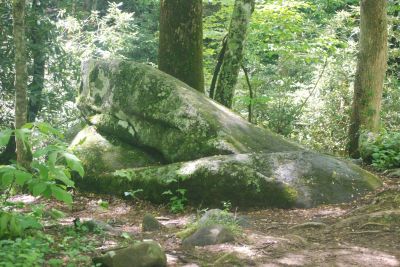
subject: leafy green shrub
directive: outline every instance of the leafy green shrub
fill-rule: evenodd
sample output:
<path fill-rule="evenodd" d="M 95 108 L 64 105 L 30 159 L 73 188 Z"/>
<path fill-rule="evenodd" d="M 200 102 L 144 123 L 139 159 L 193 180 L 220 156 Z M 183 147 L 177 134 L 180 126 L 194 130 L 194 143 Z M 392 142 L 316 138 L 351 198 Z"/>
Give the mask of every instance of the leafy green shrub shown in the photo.
<path fill-rule="evenodd" d="M 400 132 L 384 132 L 379 135 L 375 136 L 370 134 L 366 134 L 362 135 L 360 142 L 360 150 L 361 156 L 364 162 L 371 164 L 378 170 L 383 170 L 392 168 L 396 168 L 400 167 Z"/>
<path fill-rule="evenodd" d="M 13 212 L 0 211 L 0 238 L 6 237 L 10 237 L 10 238 L 23 236 L 23 235 L 27 229 L 41 229 L 42 225 L 32 216 L 28 215 L 20 214 Z"/>
<path fill-rule="evenodd" d="M 17 238 L 13 240 L 0 240 L 0 267 L 25 267 L 54 266 L 91 266 L 91 259 L 90 255 L 94 252 L 97 245 L 87 234 L 77 230 L 73 227 L 60 228 L 59 236 L 49 235 L 38 232 L 32 236 L 28 236 L 24 238 Z"/>
<path fill-rule="evenodd" d="M 67 191 L 67 187 L 74 187 L 74 183 L 71 179 L 71 171 L 77 172 L 80 176 L 84 176 L 84 170 L 79 159 L 68 151 L 66 145 L 57 139 L 53 139 L 56 143 L 37 148 L 33 154 L 33 158 L 31 164 L 31 170 L 27 170 L 15 164 L 9 165 L 4 165 L 0 166 L 0 190 L 9 190 L 15 186 L 26 187 L 35 196 L 41 195 L 48 198 L 53 197 L 68 204 L 72 203 L 72 195 Z M 27 124 L 24 128 L 16 130 L 7 129 L 0 133 L 0 147 L 7 144 L 13 133 L 24 142 L 25 146 L 32 147 L 31 136 L 36 135 L 36 139 L 39 135 L 43 140 L 50 136 L 54 135 L 58 137 L 62 137 L 61 133 L 47 124 L 42 123 L 36 124 Z"/>
<path fill-rule="evenodd" d="M 170 204 L 169 202 L 170 207 L 170 211 L 174 213 L 180 213 L 184 211 L 185 209 L 185 205 L 187 201 L 187 199 L 185 195 L 187 191 L 188 190 L 181 188 L 177 188 L 179 189 L 175 190 L 175 194 L 170 190 L 163 192 L 163 196 L 164 195 L 170 196 Z"/>
<path fill-rule="evenodd" d="M 23 266 L 30 266 L 34 267 L 38 266 L 42 266 L 44 262 L 44 255 L 49 252 L 50 248 L 48 243 L 44 240 L 33 237 L 29 237 L 24 239 L 18 238 L 14 240 L 0 240 L 0 266 L 12 266 L 16 267 Z"/>
<path fill-rule="evenodd" d="M 71 171 L 77 172 L 81 177 L 85 174 L 81 163 L 79 159 L 67 150 L 67 146 L 58 139 L 63 135 L 46 123 L 38 123 L 36 124 L 27 124 L 21 129 L 14 130 L 8 129 L 0 132 L 0 147 L 6 145 L 11 137 L 14 135 L 22 141 L 26 147 L 34 149 L 33 156 L 29 169 L 25 169 L 17 164 L 4 165 L 0 165 L 0 191 L 5 192 L 3 202 L 0 206 L 0 238 L 15 238 L 23 235 L 25 230 L 29 228 L 40 228 L 40 224 L 32 217 L 17 214 L 13 211 L 14 207 L 5 204 L 13 189 L 21 188 L 27 190 L 35 196 L 42 196 L 48 198 L 52 197 L 67 204 L 72 204 L 72 195 L 66 189 L 74 187 L 74 183 L 71 179 Z M 53 144 L 46 144 L 50 141 Z"/>

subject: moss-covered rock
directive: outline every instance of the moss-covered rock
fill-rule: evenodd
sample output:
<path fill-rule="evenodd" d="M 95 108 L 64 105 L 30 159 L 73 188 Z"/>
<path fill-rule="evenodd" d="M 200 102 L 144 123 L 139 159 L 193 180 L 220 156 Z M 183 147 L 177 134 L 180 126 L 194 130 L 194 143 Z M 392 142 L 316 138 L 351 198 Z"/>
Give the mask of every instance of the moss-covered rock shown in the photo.
<path fill-rule="evenodd" d="M 166 255 L 164 251 L 159 244 L 153 241 L 147 241 L 143 242 L 139 242 L 128 247 L 107 252 L 105 255 L 92 259 L 95 264 L 100 264 L 105 267 L 152 267 L 157 266 L 162 267 L 167 266 L 167 260 Z"/>
<path fill-rule="evenodd" d="M 216 206 L 223 201 L 230 201 L 234 206 L 309 207 L 325 203 L 336 203 L 350 201 L 359 195 L 380 185 L 380 179 L 350 163 L 328 156 L 308 151 L 268 131 L 247 122 L 234 113 L 176 79 L 149 66 L 125 61 L 88 61 L 83 65 L 82 84 L 77 104 L 91 126 L 85 129 L 76 137 L 71 146 L 82 160 L 87 170 L 87 177 L 77 180 L 77 185 L 87 190 L 120 195 L 127 191 L 141 189 L 143 198 L 157 203 L 168 202 L 169 197 L 162 193 L 170 189 L 174 194 L 178 188 L 187 189 L 186 197 L 193 203 Z"/>
<path fill-rule="evenodd" d="M 280 207 L 311 207 L 319 204 L 347 202 L 364 193 L 380 185 L 380 181 L 373 175 L 350 163 L 336 159 L 332 157 L 311 152 L 298 152 L 264 153 L 257 153 L 214 156 L 186 162 L 140 168 L 127 169 L 118 175 L 114 173 L 104 174 L 76 181 L 80 187 L 99 192 L 123 195 L 124 191 L 142 189 L 144 198 L 157 203 L 167 202 L 168 198 L 162 193 L 168 190 L 174 191 L 179 188 L 187 189 L 186 195 L 191 203 L 215 206 L 220 205 L 221 201 L 230 201 L 233 205 L 245 207 L 253 206 Z"/>
<path fill-rule="evenodd" d="M 200 226 L 195 233 L 186 238 L 182 241 L 182 245 L 185 247 L 204 246 L 225 243 L 234 241 L 235 237 L 233 232 L 227 227 L 223 225 L 212 225 Z"/>
<path fill-rule="evenodd" d="M 81 160 L 85 168 L 86 174 L 89 177 L 99 175 L 97 174 L 112 172 L 121 169 L 139 167 L 159 164 L 158 160 L 142 150 L 126 144 L 122 143 L 116 139 L 112 140 L 101 135 L 97 132 L 94 126 L 88 126 L 78 133 L 78 134 L 71 143 L 70 147 Z"/>
<path fill-rule="evenodd" d="M 222 106 L 180 81 L 149 66 L 133 62 L 119 61 L 89 61 L 83 64 L 82 78 L 83 82 L 78 100 L 79 107 L 92 124 L 97 126 L 100 133 L 109 134 L 111 129 L 113 135 L 123 135 L 127 142 L 135 145 L 154 148 L 161 153 L 168 162 L 186 161 L 219 154 L 245 153 L 257 151 L 268 151 L 275 152 L 279 151 L 300 150 L 299 146 L 289 142 L 269 131 L 250 124 L 228 109 Z M 102 118 L 91 119 L 96 114 L 107 115 Z M 113 131 L 115 125 L 119 125 L 118 131 Z"/>
<path fill-rule="evenodd" d="M 148 232 L 157 231 L 161 229 L 163 225 L 151 214 L 148 213 L 147 215 L 146 213 L 142 221 L 142 229 L 144 232 Z"/>

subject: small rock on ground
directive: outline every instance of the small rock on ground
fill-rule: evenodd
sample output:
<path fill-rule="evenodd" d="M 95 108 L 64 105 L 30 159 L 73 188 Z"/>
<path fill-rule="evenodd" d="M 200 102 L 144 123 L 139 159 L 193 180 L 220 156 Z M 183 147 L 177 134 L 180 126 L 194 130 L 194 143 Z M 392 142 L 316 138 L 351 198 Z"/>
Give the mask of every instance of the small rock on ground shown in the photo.
<path fill-rule="evenodd" d="M 143 219 L 142 224 L 142 229 L 144 232 L 148 232 L 160 230 L 162 228 L 162 224 L 152 215 L 150 214 L 146 214 Z"/>
<path fill-rule="evenodd" d="M 207 211 L 206 211 L 203 216 L 199 219 L 198 224 L 201 225 L 214 224 L 218 224 L 233 223 L 245 228 L 251 226 L 251 223 L 248 217 L 244 216 L 236 216 L 230 212 L 219 209 L 211 209 Z"/>
<path fill-rule="evenodd" d="M 126 248 L 119 249 L 107 252 L 105 255 L 92 259 L 94 263 L 97 264 L 101 263 L 103 267 L 162 267 L 167 266 L 167 260 L 166 255 L 164 251 L 158 243 L 153 241 L 146 241 L 134 244 Z"/>
<path fill-rule="evenodd" d="M 227 227 L 223 225 L 208 225 L 206 226 L 201 226 L 195 233 L 183 240 L 182 245 L 185 247 L 202 246 L 211 245 L 229 242 L 234 241 L 234 233 Z"/>

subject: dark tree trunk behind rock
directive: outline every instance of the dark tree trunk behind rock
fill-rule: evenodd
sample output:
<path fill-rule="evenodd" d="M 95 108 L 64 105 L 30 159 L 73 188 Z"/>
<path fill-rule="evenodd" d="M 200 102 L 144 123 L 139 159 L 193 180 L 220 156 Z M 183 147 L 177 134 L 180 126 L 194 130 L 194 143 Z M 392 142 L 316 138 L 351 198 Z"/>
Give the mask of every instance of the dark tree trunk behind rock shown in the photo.
<path fill-rule="evenodd" d="M 379 131 L 380 123 L 380 116 L 382 93 L 383 86 L 387 63 L 387 17 L 386 10 L 387 0 L 361 0 L 361 7 L 360 32 L 360 44 L 357 69 L 354 87 L 354 92 L 352 113 L 349 132 L 349 146 L 348 148 L 350 156 L 357 158 L 359 155 L 359 141 L 360 133 L 365 132 L 370 132 L 375 133 Z"/>
<path fill-rule="evenodd" d="M 159 69 L 173 76 L 186 83 L 200 92 L 204 92 L 203 57 L 202 48 L 203 50 L 202 11 L 202 0 L 161 0 L 160 27 L 159 54 L 159 62 L 158 60 Z"/>

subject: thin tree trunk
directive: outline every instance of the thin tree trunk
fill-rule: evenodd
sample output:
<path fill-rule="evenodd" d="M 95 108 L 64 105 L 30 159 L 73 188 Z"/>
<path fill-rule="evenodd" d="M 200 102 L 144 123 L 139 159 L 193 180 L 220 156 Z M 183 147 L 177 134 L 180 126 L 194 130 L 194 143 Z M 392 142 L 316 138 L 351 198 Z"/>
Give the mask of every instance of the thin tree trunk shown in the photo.
<path fill-rule="evenodd" d="M 248 113 L 248 120 L 251 124 L 252 123 L 253 111 L 253 97 L 254 99 L 253 91 L 250 80 L 249 76 L 248 71 L 244 66 L 245 65 L 241 65 L 241 67 L 245 75 L 247 86 L 248 84 L 249 92 L 249 96 Z"/>
<path fill-rule="evenodd" d="M 393 51 L 399 51 L 400 47 L 400 38 L 397 33 L 400 28 L 400 10 L 397 9 L 392 11 L 394 13 L 390 14 L 387 14 L 391 16 L 391 20 L 389 24 L 391 24 L 391 35 L 390 33 L 391 38 L 388 41 L 389 51 L 390 49 L 393 54 Z M 395 77 L 399 80 L 400 80 L 400 57 L 398 53 L 396 53 L 396 56 L 393 56 L 389 57 L 388 62 L 388 70 L 387 74 L 389 75 L 393 75 Z M 400 3 L 398 0 L 396 4 L 396 2 L 394 2 L 390 5 L 399 5 Z"/>
<path fill-rule="evenodd" d="M 222 47 L 220 52 L 218 56 L 218 60 L 215 68 L 214 71 L 211 84 L 210 87 L 209 97 L 213 99 L 215 98 L 215 88 L 218 77 L 223 61 L 226 49 L 227 43 L 227 37 L 226 35 L 223 39 L 222 43 Z"/>
<path fill-rule="evenodd" d="M 31 44 L 31 48 L 33 59 L 33 77 L 31 82 L 28 87 L 29 96 L 28 113 L 28 122 L 34 122 L 42 106 L 42 93 L 44 85 L 45 66 L 46 58 L 46 53 L 45 51 L 46 47 L 45 43 L 47 38 L 46 35 L 47 35 L 44 22 L 39 23 L 41 14 L 43 15 L 44 8 L 43 3 L 39 3 L 35 0 L 32 3 L 32 18 L 30 34 Z"/>
<path fill-rule="evenodd" d="M 349 142 L 348 151 L 350 156 L 355 158 L 359 157 L 359 142 L 360 134 L 364 132 L 371 132 L 375 133 L 379 131 L 380 123 L 380 116 L 382 93 L 384 80 L 387 64 L 387 13 L 386 8 L 387 4 L 387 0 L 361 0 L 361 7 L 360 32 L 360 39 L 358 61 L 354 87 L 354 93 L 352 111 L 349 133 Z"/>
<path fill-rule="evenodd" d="M 236 84 L 243 56 L 243 50 L 246 34 L 250 21 L 251 15 L 254 9 L 255 0 L 236 0 L 230 24 L 227 41 L 227 46 L 216 90 L 215 99 L 219 102 L 227 107 L 231 109 L 234 95 L 234 88 Z"/>
<path fill-rule="evenodd" d="M 159 52 L 159 58 L 158 65 L 159 69 L 179 79 L 199 91 L 204 93 L 203 55 L 202 5 L 202 0 L 160 0 L 160 29 Z"/>
<path fill-rule="evenodd" d="M 26 91 L 27 85 L 27 75 L 26 52 L 25 27 L 25 0 L 13 0 L 13 31 L 15 47 L 15 126 L 16 130 L 20 129 L 27 121 L 27 95 Z M 17 138 L 16 142 L 17 162 L 24 167 L 29 167 L 29 158 L 27 150 L 22 141 Z"/>

